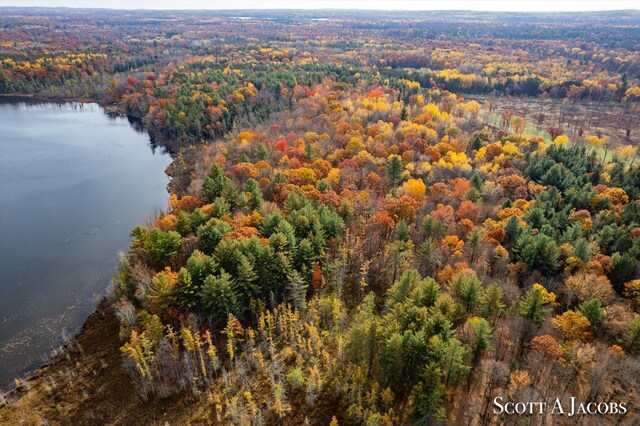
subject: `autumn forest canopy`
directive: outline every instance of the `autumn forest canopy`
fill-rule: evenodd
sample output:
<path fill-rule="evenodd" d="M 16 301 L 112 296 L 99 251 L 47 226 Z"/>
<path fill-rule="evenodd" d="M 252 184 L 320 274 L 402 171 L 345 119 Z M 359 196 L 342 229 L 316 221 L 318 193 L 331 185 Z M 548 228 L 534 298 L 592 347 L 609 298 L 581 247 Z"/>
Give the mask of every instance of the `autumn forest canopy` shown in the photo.
<path fill-rule="evenodd" d="M 114 276 L 114 303 L 119 324 L 122 365 L 143 402 L 191 394 L 198 421 L 225 424 L 349 424 L 377 425 L 434 424 L 447 419 L 462 424 L 498 424 L 508 418 L 494 412 L 493 400 L 529 401 L 544 397 L 627 404 L 626 417 L 600 413 L 585 420 L 599 425 L 612 419 L 633 424 L 640 414 L 640 213 L 640 11 L 559 14 L 443 12 L 290 11 L 167 12 L 0 8 L 0 93 L 58 100 L 91 100 L 141 121 L 153 140 L 173 150 L 168 207 L 150 222 L 131 231 L 131 244 Z"/>

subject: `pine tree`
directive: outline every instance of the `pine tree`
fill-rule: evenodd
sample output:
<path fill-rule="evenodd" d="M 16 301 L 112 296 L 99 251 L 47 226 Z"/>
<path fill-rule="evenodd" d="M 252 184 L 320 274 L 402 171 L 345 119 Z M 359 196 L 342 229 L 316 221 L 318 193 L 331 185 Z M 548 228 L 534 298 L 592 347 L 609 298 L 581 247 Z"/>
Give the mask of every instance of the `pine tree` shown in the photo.
<path fill-rule="evenodd" d="M 436 244 L 433 239 L 428 239 L 421 244 L 418 253 L 419 267 L 420 271 L 423 276 L 432 276 L 439 265 L 439 261 L 438 256 L 436 249 Z"/>
<path fill-rule="evenodd" d="M 470 351 L 469 347 L 461 344 L 457 339 L 451 338 L 444 343 L 443 348 L 442 370 L 444 378 L 443 383 L 446 386 L 451 386 L 460 382 L 466 378 L 472 367 L 466 362 L 469 358 Z"/>
<path fill-rule="evenodd" d="M 488 322 L 484 318 L 474 317 L 467 321 L 467 323 L 474 333 L 474 337 L 471 350 L 474 363 L 478 361 L 482 352 L 491 347 L 491 339 L 492 329 Z"/>
<path fill-rule="evenodd" d="M 446 232 L 445 226 L 438 222 L 434 221 L 432 217 L 427 217 L 424 221 L 422 227 L 425 240 L 426 239 L 430 239 L 441 240 L 445 236 Z"/>
<path fill-rule="evenodd" d="M 210 203 L 220 196 L 222 192 L 222 184 L 224 177 L 224 173 L 222 169 L 219 164 L 214 164 L 211 169 L 207 177 L 203 182 L 202 190 L 205 200 Z"/>
<path fill-rule="evenodd" d="M 219 268 L 218 265 L 214 259 L 206 255 L 199 250 L 195 250 L 191 255 L 187 261 L 186 268 L 189 273 L 192 283 L 196 288 L 200 288 L 204 282 L 205 278 L 210 275 L 212 275 L 217 272 Z"/>
<path fill-rule="evenodd" d="M 536 262 L 534 266 L 547 276 L 553 276 L 558 269 L 559 265 L 558 263 L 560 255 L 560 250 L 553 238 L 546 235 L 540 235 L 537 239 L 536 249 L 537 253 Z"/>
<path fill-rule="evenodd" d="M 178 251 L 181 246 L 183 241 L 182 237 L 179 233 L 174 231 L 164 232 L 157 228 L 155 228 L 149 232 L 145 242 L 145 250 L 153 261 L 157 263 L 161 263 Z"/>
<path fill-rule="evenodd" d="M 207 221 L 207 217 L 202 211 L 200 208 L 197 208 L 191 213 L 190 218 L 191 230 L 192 232 L 196 232 L 198 228 L 202 225 Z"/>
<path fill-rule="evenodd" d="M 452 277 L 451 284 L 451 288 L 456 296 L 459 298 L 467 312 L 473 312 L 477 307 L 483 295 L 484 290 L 481 282 L 475 273 L 458 272 Z"/>
<path fill-rule="evenodd" d="M 261 291 L 257 282 L 258 276 L 254 270 L 253 264 L 251 262 L 245 255 L 241 255 L 239 261 L 236 274 L 236 286 L 243 296 L 246 302 L 252 298 L 260 296 Z"/>
<path fill-rule="evenodd" d="M 228 223 L 219 219 L 212 218 L 204 225 L 198 228 L 197 233 L 202 251 L 207 254 L 212 254 L 224 236 L 232 232 L 234 227 Z"/>
<path fill-rule="evenodd" d="M 296 268 L 300 270 L 303 276 L 306 280 L 310 279 L 313 266 L 317 263 L 317 256 L 315 252 L 315 248 L 313 242 L 307 238 L 304 238 L 298 245 L 297 252 L 295 258 L 295 264 Z"/>
<path fill-rule="evenodd" d="M 626 343 L 629 353 L 636 355 L 640 354 L 640 318 L 635 318 L 632 322 L 628 330 L 624 336 L 624 342 Z"/>
<path fill-rule="evenodd" d="M 601 301 L 598 299 L 592 299 L 582 303 L 578 306 L 578 310 L 587 318 L 593 327 L 599 327 L 602 322 L 604 315 L 604 310 L 602 307 Z"/>
<path fill-rule="evenodd" d="M 522 299 L 516 303 L 516 307 L 518 314 L 523 317 L 530 320 L 539 325 L 541 325 L 545 322 L 545 317 L 551 310 L 544 307 L 551 301 L 555 300 L 555 295 L 552 293 L 548 293 L 541 285 L 534 285 L 534 287 L 528 291 Z M 549 297 L 553 295 L 552 299 Z"/>
<path fill-rule="evenodd" d="M 191 221 L 190 215 L 183 211 L 179 211 L 177 215 L 176 228 L 175 226 L 176 231 L 180 233 L 183 237 L 187 235 L 192 232 Z"/>
<path fill-rule="evenodd" d="M 584 238 L 579 238 L 576 243 L 573 252 L 575 256 L 579 258 L 586 264 L 591 258 L 591 250 L 586 239 Z"/>
<path fill-rule="evenodd" d="M 416 270 L 411 269 L 405 271 L 401 276 L 391 287 L 388 291 L 387 302 L 387 306 L 392 307 L 396 304 L 404 302 L 420 281 L 420 276 Z"/>
<path fill-rule="evenodd" d="M 292 304 L 296 309 L 301 310 L 306 308 L 306 294 L 308 286 L 304 281 L 303 277 L 296 271 L 294 270 L 289 273 L 287 285 L 287 289 L 289 294 L 289 298 Z"/>
<path fill-rule="evenodd" d="M 426 277 L 418 282 L 414 289 L 412 291 L 410 296 L 416 306 L 423 307 L 429 307 L 434 306 L 441 292 L 440 284 L 431 277 Z"/>
<path fill-rule="evenodd" d="M 489 319 L 503 311 L 506 305 L 503 303 L 504 295 L 504 291 L 500 285 L 496 283 L 491 283 L 486 289 L 480 301 L 480 312 L 482 316 Z"/>
<path fill-rule="evenodd" d="M 408 225 L 407 225 L 406 221 L 402 220 L 400 220 L 396 226 L 396 234 L 399 241 L 406 242 L 408 241 L 410 237 Z"/>
<path fill-rule="evenodd" d="M 517 215 L 512 215 L 508 219 L 504 229 L 507 236 L 508 236 L 509 240 L 512 244 L 516 242 L 520 236 L 522 232 L 522 228 L 520 224 L 520 220 Z"/>
<path fill-rule="evenodd" d="M 404 168 L 401 158 L 397 155 L 391 155 L 388 160 L 387 169 L 388 176 L 392 183 L 394 187 L 398 184 L 402 173 Z"/>
<path fill-rule="evenodd" d="M 243 188 L 243 192 L 249 194 L 249 205 L 252 209 L 256 209 L 256 210 L 261 208 L 263 203 L 263 197 L 262 192 L 258 184 L 258 182 L 251 178 L 245 182 L 245 184 Z"/>
<path fill-rule="evenodd" d="M 240 307 L 237 294 L 231 276 L 223 270 L 219 276 L 210 275 L 205 280 L 200 293 L 201 303 L 206 314 L 212 317 L 214 323 L 221 323 L 227 318 L 229 314 L 236 314 L 240 311 Z"/>
<path fill-rule="evenodd" d="M 191 275 L 187 269 L 183 267 L 179 271 L 177 277 L 175 289 L 177 305 L 182 308 L 192 310 L 198 305 L 200 299 L 199 294 L 199 288 L 193 284 Z"/>
<path fill-rule="evenodd" d="M 445 401 L 445 392 L 442 383 L 442 372 L 438 365 L 434 363 L 429 363 L 425 368 L 420 376 L 420 380 L 414 387 L 411 394 L 414 402 L 414 417 L 415 425 L 424 426 L 432 424 L 435 422 L 442 421 L 446 418 Z"/>

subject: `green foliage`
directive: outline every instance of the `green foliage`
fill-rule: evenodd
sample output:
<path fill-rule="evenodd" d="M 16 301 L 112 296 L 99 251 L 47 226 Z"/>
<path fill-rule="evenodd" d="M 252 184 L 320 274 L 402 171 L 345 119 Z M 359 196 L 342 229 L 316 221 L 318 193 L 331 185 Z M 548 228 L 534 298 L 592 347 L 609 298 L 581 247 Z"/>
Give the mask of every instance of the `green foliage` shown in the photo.
<path fill-rule="evenodd" d="M 524 232 L 518 239 L 513 249 L 514 253 L 516 259 L 522 261 L 531 269 L 537 269 L 546 276 L 552 276 L 558 270 L 559 266 L 560 250 L 557 244 L 552 237 L 542 234 L 535 236 Z"/>
<path fill-rule="evenodd" d="M 474 317 L 467 321 L 467 324 L 473 333 L 473 340 L 471 350 L 474 363 L 478 360 L 482 352 L 490 348 L 491 342 L 492 329 L 487 320 L 478 317 Z"/>
<path fill-rule="evenodd" d="M 399 183 L 402 173 L 404 169 L 404 166 L 400 157 L 396 155 L 391 155 L 388 159 L 386 168 L 388 176 L 391 181 L 393 186 L 395 186 Z"/>
<path fill-rule="evenodd" d="M 630 353 L 636 355 L 640 354 L 640 318 L 635 318 L 631 323 L 629 328 L 624 337 L 624 341 Z"/>
<path fill-rule="evenodd" d="M 287 383 L 294 389 L 299 389 L 303 387 L 305 383 L 305 376 L 303 371 L 299 367 L 295 367 L 297 368 L 292 369 L 287 376 Z"/>
<path fill-rule="evenodd" d="M 178 272 L 175 288 L 176 302 L 179 308 L 192 310 L 197 307 L 199 300 L 199 290 L 198 286 L 194 285 L 191 275 L 187 269 L 183 267 Z"/>
<path fill-rule="evenodd" d="M 515 215 L 509 217 L 505 226 L 505 232 L 511 242 L 514 243 L 518 240 L 522 232 L 522 228 L 520 224 L 519 218 Z"/>
<path fill-rule="evenodd" d="M 466 312 L 471 313 L 475 311 L 483 297 L 484 289 L 481 282 L 475 273 L 457 272 L 452 278 L 450 285 L 451 289 L 461 302 Z"/>
<path fill-rule="evenodd" d="M 404 272 L 398 281 L 395 282 L 388 291 L 387 305 L 392 308 L 395 304 L 404 302 L 409 296 L 411 292 L 415 289 L 421 278 L 417 271 L 412 269 Z"/>
<path fill-rule="evenodd" d="M 209 174 L 203 182 L 202 190 L 205 200 L 211 204 L 216 198 L 221 197 L 225 199 L 228 203 L 232 205 L 236 202 L 238 194 L 237 193 L 237 188 L 234 182 L 224 174 L 224 172 L 218 164 L 214 164 L 211 169 Z"/>
<path fill-rule="evenodd" d="M 436 360 L 437 363 L 442 366 L 442 381 L 445 386 L 452 386 L 466 379 L 471 370 L 471 366 L 469 362 L 471 352 L 469 347 L 464 345 L 456 339 L 452 338 L 444 341 L 438 336 L 433 336 L 429 341 L 429 348 L 430 358 Z"/>
<path fill-rule="evenodd" d="M 545 295 L 545 290 L 542 288 L 533 286 L 535 287 L 531 289 L 515 304 L 517 313 L 524 318 L 528 319 L 539 325 L 543 324 L 545 320 L 545 316 L 551 312 L 551 309 L 545 308 L 545 305 L 549 302 Z"/>
<path fill-rule="evenodd" d="M 231 206 L 229 202 L 223 198 L 219 197 L 212 203 L 211 210 L 212 217 L 217 218 L 221 218 L 230 214 L 231 210 Z"/>
<path fill-rule="evenodd" d="M 418 251 L 419 269 L 423 276 L 428 276 L 433 275 L 436 269 L 439 265 L 439 258 L 437 252 L 437 245 L 434 240 L 428 239 L 421 244 Z"/>
<path fill-rule="evenodd" d="M 199 250 L 195 250 L 186 262 L 186 268 L 192 283 L 196 288 L 200 288 L 207 276 L 212 275 L 219 272 L 219 266 L 216 261 Z"/>
<path fill-rule="evenodd" d="M 208 254 L 212 254 L 224 236 L 232 232 L 234 228 L 228 223 L 216 218 L 211 218 L 206 224 L 199 227 L 197 233 L 202 251 Z"/>
<path fill-rule="evenodd" d="M 287 285 L 288 294 L 292 304 L 296 309 L 306 309 L 306 296 L 308 285 L 304 281 L 304 280 L 296 270 L 292 270 L 289 274 Z"/>
<path fill-rule="evenodd" d="M 586 239 L 580 238 L 576 243 L 575 247 L 573 249 L 573 255 L 577 257 L 585 263 L 591 260 L 591 249 L 589 248 L 589 244 Z"/>
<path fill-rule="evenodd" d="M 229 314 L 237 315 L 241 310 L 232 278 L 228 273 L 222 271 L 220 276 L 216 276 L 210 275 L 206 277 L 200 293 L 201 303 L 205 313 L 213 318 L 214 322 L 220 324 L 225 322 Z"/>
<path fill-rule="evenodd" d="M 253 209 L 260 209 L 264 201 L 263 198 L 262 192 L 258 184 L 258 182 L 251 178 L 244 183 L 243 192 L 249 194 L 249 207 Z"/>
<path fill-rule="evenodd" d="M 432 277 L 428 277 L 419 281 L 413 289 L 411 293 L 411 299 L 415 304 L 416 306 L 429 307 L 434 306 L 441 292 L 441 287 Z"/>
<path fill-rule="evenodd" d="M 242 295 L 245 302 L 255 297 L 260 297 L 261 291 L 258 281 L 258 276 L 254 269 L 253 265 L 246 255 L 241 255 L 238 263 L 236 275 L 236 287 Z"/>
<path fill-rule="evenodd" d="M 483 317 L 490 318 L 500 314 L 504 310 L 506 306 L 504 303 L 504 291 L 499 284 L 493 283 L 488 285 L 483 294 L 480 301 L 480 312 Z"/>
<path fill-rule="evenodd" d="M 200 208 L 195 208 L 193 212 L 191 213 L 190 218 L 190 222 L 191 230 L 192 232 L 196 232 L 198 228 L 202 225 L 207 221 L 207 217 L 202 211 Z"/>
<path fill-rule="evenodd" d="M 613 266 L 611 270 L 607 275 L 616 291 L 620 293 L 623 291 L 624 282 L 625 283 L 633 279 L 638 262 L 637 258 L 635 258 L 629 253 L 622 254 L 616 251 L 611 258 L 613 263 Z"/>
<path fill-rule="evenodd" d="M 440 240 L 444 237 L 446 233 L 446 229 L 444 225 L 434 220 L 430 217 L 427 217 L 423 222 L 422 227 L 425 239 L 431 239 Z"/>
<path fill-rule="evenodd" d="M 369 293 L 363 300 L 357 309 L 352 323 L 347 334 L 345 346 L 345 352 L 350 361 L 360 366 L 368 373 L 371 369 L 373 365 L 375 355 L 378 349 L 378 318 L 374 313 L 375 306 L 374 293 Z"/>
<path fill-rule="evenodd" d="M 417 382 L 416 372 L 421 370 L 425 363 L 428 354 L 426 336 L 422 330 L 417 332 L 410 330 L 406 330 L 402 333 L 396 332 L 390 335 L 382 346 L 379 357 L 381 380 L 384 385 L 390 387 L 396 396 L 405 397 Z"/>
<path fill-rule="evenodd" d="M 421 374 L 420 381 L 412 388 L 411 398 L 414 403 L 414 420 L 416 425 L 426 426 L 432 424 L 433 421 L 442 421 L 446 418 L 445 403 L 445 395 L 442 383 L 442 373 L 439 367 L 434 363 L 429 363 Z"/>
<path fill-rule="evenodd" d="M 162 263 L 169 257 L 177 253 L 182 245 L 182 238 L 180 234 L 174 231 L 164 232 L 157 228 L 155 228 L 148 233 L 144 243 L 144 249 L 149 255 L 152 261 L 158 263 Z"/>
<path fill-rule="evenodd" d="M 177 215 L 176 226 L 176 231 L 180 233 L 180 235 L 184 237 L 188 235 L 188 234 L 192 232 L 192 228 L 191 215 L 183 211 L 179 211 Z"/>
<path fill-rule="evenodd" d="M 604 310 L 602 307 L 601 301 L 598 299 L 591 299 L 584 302 L 578 306 L 578 311 L 584 315 L 589 321 L 593 327 L 599 327 L 604 317 Z"/>
<path fill-rule="evenodd" d="M 410 238 L 409 228 L 405 220 L 400 220 L 396 226 L 396 235 L 398 240 L 403 242 L 407 242 Z"/>

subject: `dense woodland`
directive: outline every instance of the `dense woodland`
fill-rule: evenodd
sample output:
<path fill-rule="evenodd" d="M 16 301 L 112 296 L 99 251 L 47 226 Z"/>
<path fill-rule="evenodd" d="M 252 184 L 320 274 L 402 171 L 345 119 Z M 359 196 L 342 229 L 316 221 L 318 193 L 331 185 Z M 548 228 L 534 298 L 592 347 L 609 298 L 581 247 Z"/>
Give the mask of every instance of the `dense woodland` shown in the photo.
<path fill-rule="evenodd" d="M 210 406 L 205 421 L 224 424 L 441 424 L 517 424 L 523 418 L 494 414 L 494 397 L 508 401 L 569 400 L 626 403 L 628 413 L 554 418 L 531 415 L 530 423 L 636 424 L 640 419 L 640 163 L 638 157 L 640 82 L 640 13 L 631 11 L 590 14 L 523 15 L 444 12 L 381 15 L 373 12 L 135 12 L 3 9 L 0 18 L 0 92 L 54 99 L 93 99 L 141 120 L 154 140 L 174 150 L 169 207 L 146 226 L 136 227 L 114 278 L 114 299 L 120 324 L 122 363 L 143 401 L 187 393 Z M 511 107 L 495 108 L 503 99 L 546 100 L 560 107 L 587 105 L 615 109 L 628 127 L 615 138 L 585 120 L 569 128 L 549 117 L 533 120 Z"/>

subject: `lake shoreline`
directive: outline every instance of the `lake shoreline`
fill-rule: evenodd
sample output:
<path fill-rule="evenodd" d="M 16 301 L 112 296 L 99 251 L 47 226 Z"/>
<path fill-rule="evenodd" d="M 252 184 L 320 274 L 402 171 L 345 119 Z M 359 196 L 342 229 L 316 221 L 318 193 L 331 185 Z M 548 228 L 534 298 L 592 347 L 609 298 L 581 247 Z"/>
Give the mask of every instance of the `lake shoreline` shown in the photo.
<path fill-rule="evenodd" d="M 26 382 L 28 388 L 30 383 L 46 378 L 52 364 L 56 364 L 60 352 L 64 352 L 66 347 L 82 339 L 88 329 L 97 326 L 91 319 L 94 315 L 102 315 L 106 309 L 104 298 L 97 305 L 94 300 L 85 316 L 78 315 L 77 327 L 72 327 L 70 331 L 75 334 L 66 340 L 61 339 L 58 345 L 52 346 L 45 353 L 54 355 L 44 357 L 39 367 L 35 366 L 25 369 L 15 378 L 19 382 L 5 383 L 0 391 L 0 406 L 5 403 L 4 399 L 14 400 L 20 393 Z M 0 102 L 7 101 L 24 102 L 28 104 L 57 104 L 88 103 L 97 104 L 106 115 L 116 114 L 121 117 L 128 117 L 119 106 L 106 104 L 95 99 L 83 98 L 56 98 L 45 96 L 25 94 L 0 94 Z M 176 157 L 174 151 L 162 141 L 154 140 L 145 127 L 141 125 L 145 132 L 147 143 L 151 140 L 152 144 L 163 150 L 167 155 L 168 164 L 164 166 L 163 173 L 167 180 L 167 184 L 164 188 L 162 204 L 164 207 L 172 192 L 171 187 L 172 177 L 170 171 L 173 167 Z M 108 282 L 105 287 L 95 291 L 104 294 L 108 287 Z M 153 214 L 153 210 L 149 209 L 145 214 L 149 215 Z M 32 355 L 39 353 L 34 349 L 29 351 Z M 129 244 L 121 250 L 127 250 Z M 127 229 L 127 236 L 131 229 Z M 115 272 L 115 268 L 108 274 Z M 144 223 L 140 221 L 137 225 Z"/>
<path fill-rule="evenodd" d="M 188 416 L 188 412 L 180 409 L 171 414 L 167 414 L 167 407 L 177 408 L 169 402 L 185 400 L 189 395 L 177 395 L 168 399 L 143 401 L 134 388 L 123 365 L 120 351 L 119 324 L 115 311 L 115 300 L 112 295 L 102 297 L 95 308 L 89 313 L 73 336 L 52 350 L 53 356 L 38 368 L 28 371 L 7 390 L 0 393 L 0 424 L 14 424 L 27 418 L 36 423 L 48 422 L 54 424 L 94 424 L 98 415 L 100 423 L 132 421 L 139 424 L 164 423 L 168 415 L 177 419 Z M 96 103 L 106 114 L 142 120 L 141 118 L 128 115 L 121 106 L 89 98 L 56 97 L 26 94 L 0 94 L 0 100 L 9 99 L 38 103 Z M 150 140 L 169 154 L 171 160 L 165 172 L 169 178 L 167 186 L 167 200 L 173 191 L 174 180 L 171 171 L 174 167 L 177 153 L 172 144 L 149 133 L 147 128 L 141 123 Z M 86 404 L 87 397 L 93 401 L 92 405 Z"/>
<path fill-rule="evenodd" d="M 58 350 L 54 357 L 0 399 L 0 424 L 127 424 L 163 424 L 167 421 L 179 424 L 180 420 L 188 417 L 193 397 L 187 394 L 174 395 L 167 398 L 154 398 L 144 401 L 135 390 L 123 365 L 120 350 L 119 321 L 116 315 L 113 297 L 104 297 L 93 312 L 89 315 L 78 332 Z"/>

